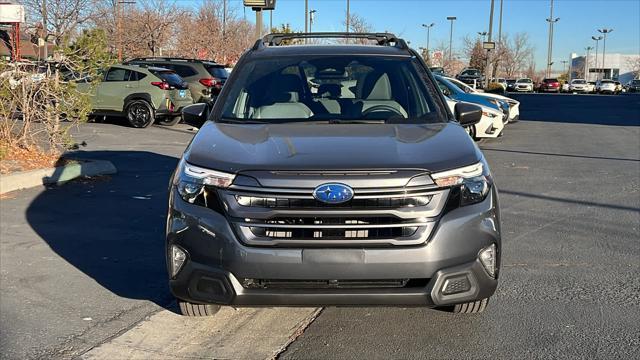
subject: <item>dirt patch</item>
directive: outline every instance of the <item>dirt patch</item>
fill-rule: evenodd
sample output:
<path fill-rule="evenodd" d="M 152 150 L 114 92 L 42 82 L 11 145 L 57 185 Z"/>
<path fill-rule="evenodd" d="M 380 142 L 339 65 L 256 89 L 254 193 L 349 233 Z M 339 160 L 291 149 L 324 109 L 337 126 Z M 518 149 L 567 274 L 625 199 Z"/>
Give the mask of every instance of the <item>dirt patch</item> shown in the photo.
<path fill-rule="evenodd" d="M 6 174 L 20 171 L 24 171 L 61 166 L 74 162 L 73 160 L 62 158 L 58 152 L 46 152 L 36 147 L 26 148 L 13 145 L 0 144 L 0 174 Z"/>

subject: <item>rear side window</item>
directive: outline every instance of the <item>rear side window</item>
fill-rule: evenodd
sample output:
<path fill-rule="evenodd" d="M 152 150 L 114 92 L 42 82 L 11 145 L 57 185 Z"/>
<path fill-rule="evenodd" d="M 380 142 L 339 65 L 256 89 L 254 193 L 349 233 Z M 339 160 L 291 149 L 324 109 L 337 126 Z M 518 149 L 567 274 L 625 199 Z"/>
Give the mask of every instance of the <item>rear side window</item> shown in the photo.
<path fill-rule="evenodd" d="M 171 69 L 175 71 L 180 77 L 190 77 L 196 75 L 197 75 L 197 73 L 191 66 L 185 65 L 171 64 Z M 162 66 L 165 67 L 167 66 Z"/>
<path fill-rule="evenodd" d="M 227 70 L 223 67 L 219 66 L 206 66 L 206 68 L 210 75 L 214 77 L 219 78 L 225 79 L 228 78 L 229 74 Z"/>
<path fill-rule="evenodd" d="M 177 89 L 187 89 L 187 83 L 176 73 L 172 71 L 151 71 L 154 75 L 158 77 L 167 83 L 171 86 Z"/>
<path fill-rule="evenodd" d="M 119 68 L 111 68 L 108 72 L 105 78 L 105 82 L 114 82 L 129 81 L 130 71 L 125 69 Z"/>
<path fill-rule="evenodd" d="M 145 78 L 147 75 L 143 73 L 135 71 L 131 71 L 131 74 L 129 78 L 129 81 L 139 81 Z"/>

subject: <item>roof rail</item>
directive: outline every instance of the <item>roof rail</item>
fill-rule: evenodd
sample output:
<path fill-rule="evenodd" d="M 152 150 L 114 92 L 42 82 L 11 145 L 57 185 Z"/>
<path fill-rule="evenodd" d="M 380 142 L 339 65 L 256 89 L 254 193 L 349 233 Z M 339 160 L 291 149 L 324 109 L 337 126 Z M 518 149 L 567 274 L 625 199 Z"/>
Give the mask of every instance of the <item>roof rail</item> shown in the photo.
<path fill-rule="evenodd" d="M 335 32 L 315 32 L 313 33 L 273 33 L 266 35 L 255 43 L 252 49 L 255 50 L 268 46 L 281 46 L 285 40 L 319 38 L 331 38 L 354 39 L 363 39 L 375 41 L 381 46 L 394 46 L 407 51 L 409 48 L 406 42 L 402 39 L 391 33 L 357 33 Z"/>
<path fill-rule="evenodd" d="M 217 63 L 213 60 L 195 59 L 190 58 L 174 57 L 156 57 L 150 56 L 152 57 L 139 57 L 126 60 L 125 62 L 144 61 L 175 61 L 196 62 L 204 62 Z"/>

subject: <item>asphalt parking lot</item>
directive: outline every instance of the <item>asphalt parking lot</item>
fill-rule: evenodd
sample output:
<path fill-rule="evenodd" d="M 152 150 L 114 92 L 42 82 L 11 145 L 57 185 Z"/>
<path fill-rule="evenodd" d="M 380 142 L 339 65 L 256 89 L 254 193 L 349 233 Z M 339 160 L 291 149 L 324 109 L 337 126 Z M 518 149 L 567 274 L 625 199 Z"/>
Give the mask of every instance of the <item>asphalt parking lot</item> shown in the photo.
<path fill-rule="evenodd" d="M 320 311 L 295 309 L 224 311 L 207 321 L 168 316 L 158 320 L 157 316 L 174 308 L 168 292 L 163 250 L 163 237 L 168 179 L 192 134 L 188 127 L 133 129 L 115 124 L 85 124 L 76 132 L 75 140 L 88 143 L 77 156 L 111 160 L 120 172 L 115 176 L 75 182 L 51 189 L 36 188 L 11 194 L 0 201 L 3 226 L 0 233 L 0 306 L 2 358 L 113 358 L 126 357 L 110 344 L 125 344 L 141 358 L 259 358 L 277 356 L 284 359 L 317 358 L 604 358 L 640 358 L 640 150 L 640 96 L 559 95 L 519 94 L 522 121 L 507 126 L 503 137 L 481 143 L 500 190 L 503 233 L 503 262 L 499 289 L 483 315 L 458 316 L 421 308 L 364 308 L 330 307 Z M 165 330 L 160 344 L 147 333 L 153 327 Z M 266 351 L 246 352 L 253 346 Z M 300 322 L 285 322 L 287 316 Z"/>

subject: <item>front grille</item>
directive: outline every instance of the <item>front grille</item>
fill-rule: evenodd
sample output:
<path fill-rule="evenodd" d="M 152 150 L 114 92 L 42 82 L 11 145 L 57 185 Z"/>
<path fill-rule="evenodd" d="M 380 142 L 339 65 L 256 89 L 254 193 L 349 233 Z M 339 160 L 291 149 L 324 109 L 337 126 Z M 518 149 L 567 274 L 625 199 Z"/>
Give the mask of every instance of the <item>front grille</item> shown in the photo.
<path fill-rule="evenodd" d="M 312 196 L 314 188 L 273 188 L 238 186 L 234 185 L 227 189 L 218 191 L 225 210 L 241 241 L 248 245 L 257 246 L 301 247 L 326 246 L 376 246 L 413 245 L 424 243 L 431 233 L 448 197 L 449 190 L 438 189 L 431 185 L 394 188 L 354 188 L 354 197 L 350 201 L 340 204 L 329 204 L 318 201 Z"/>

